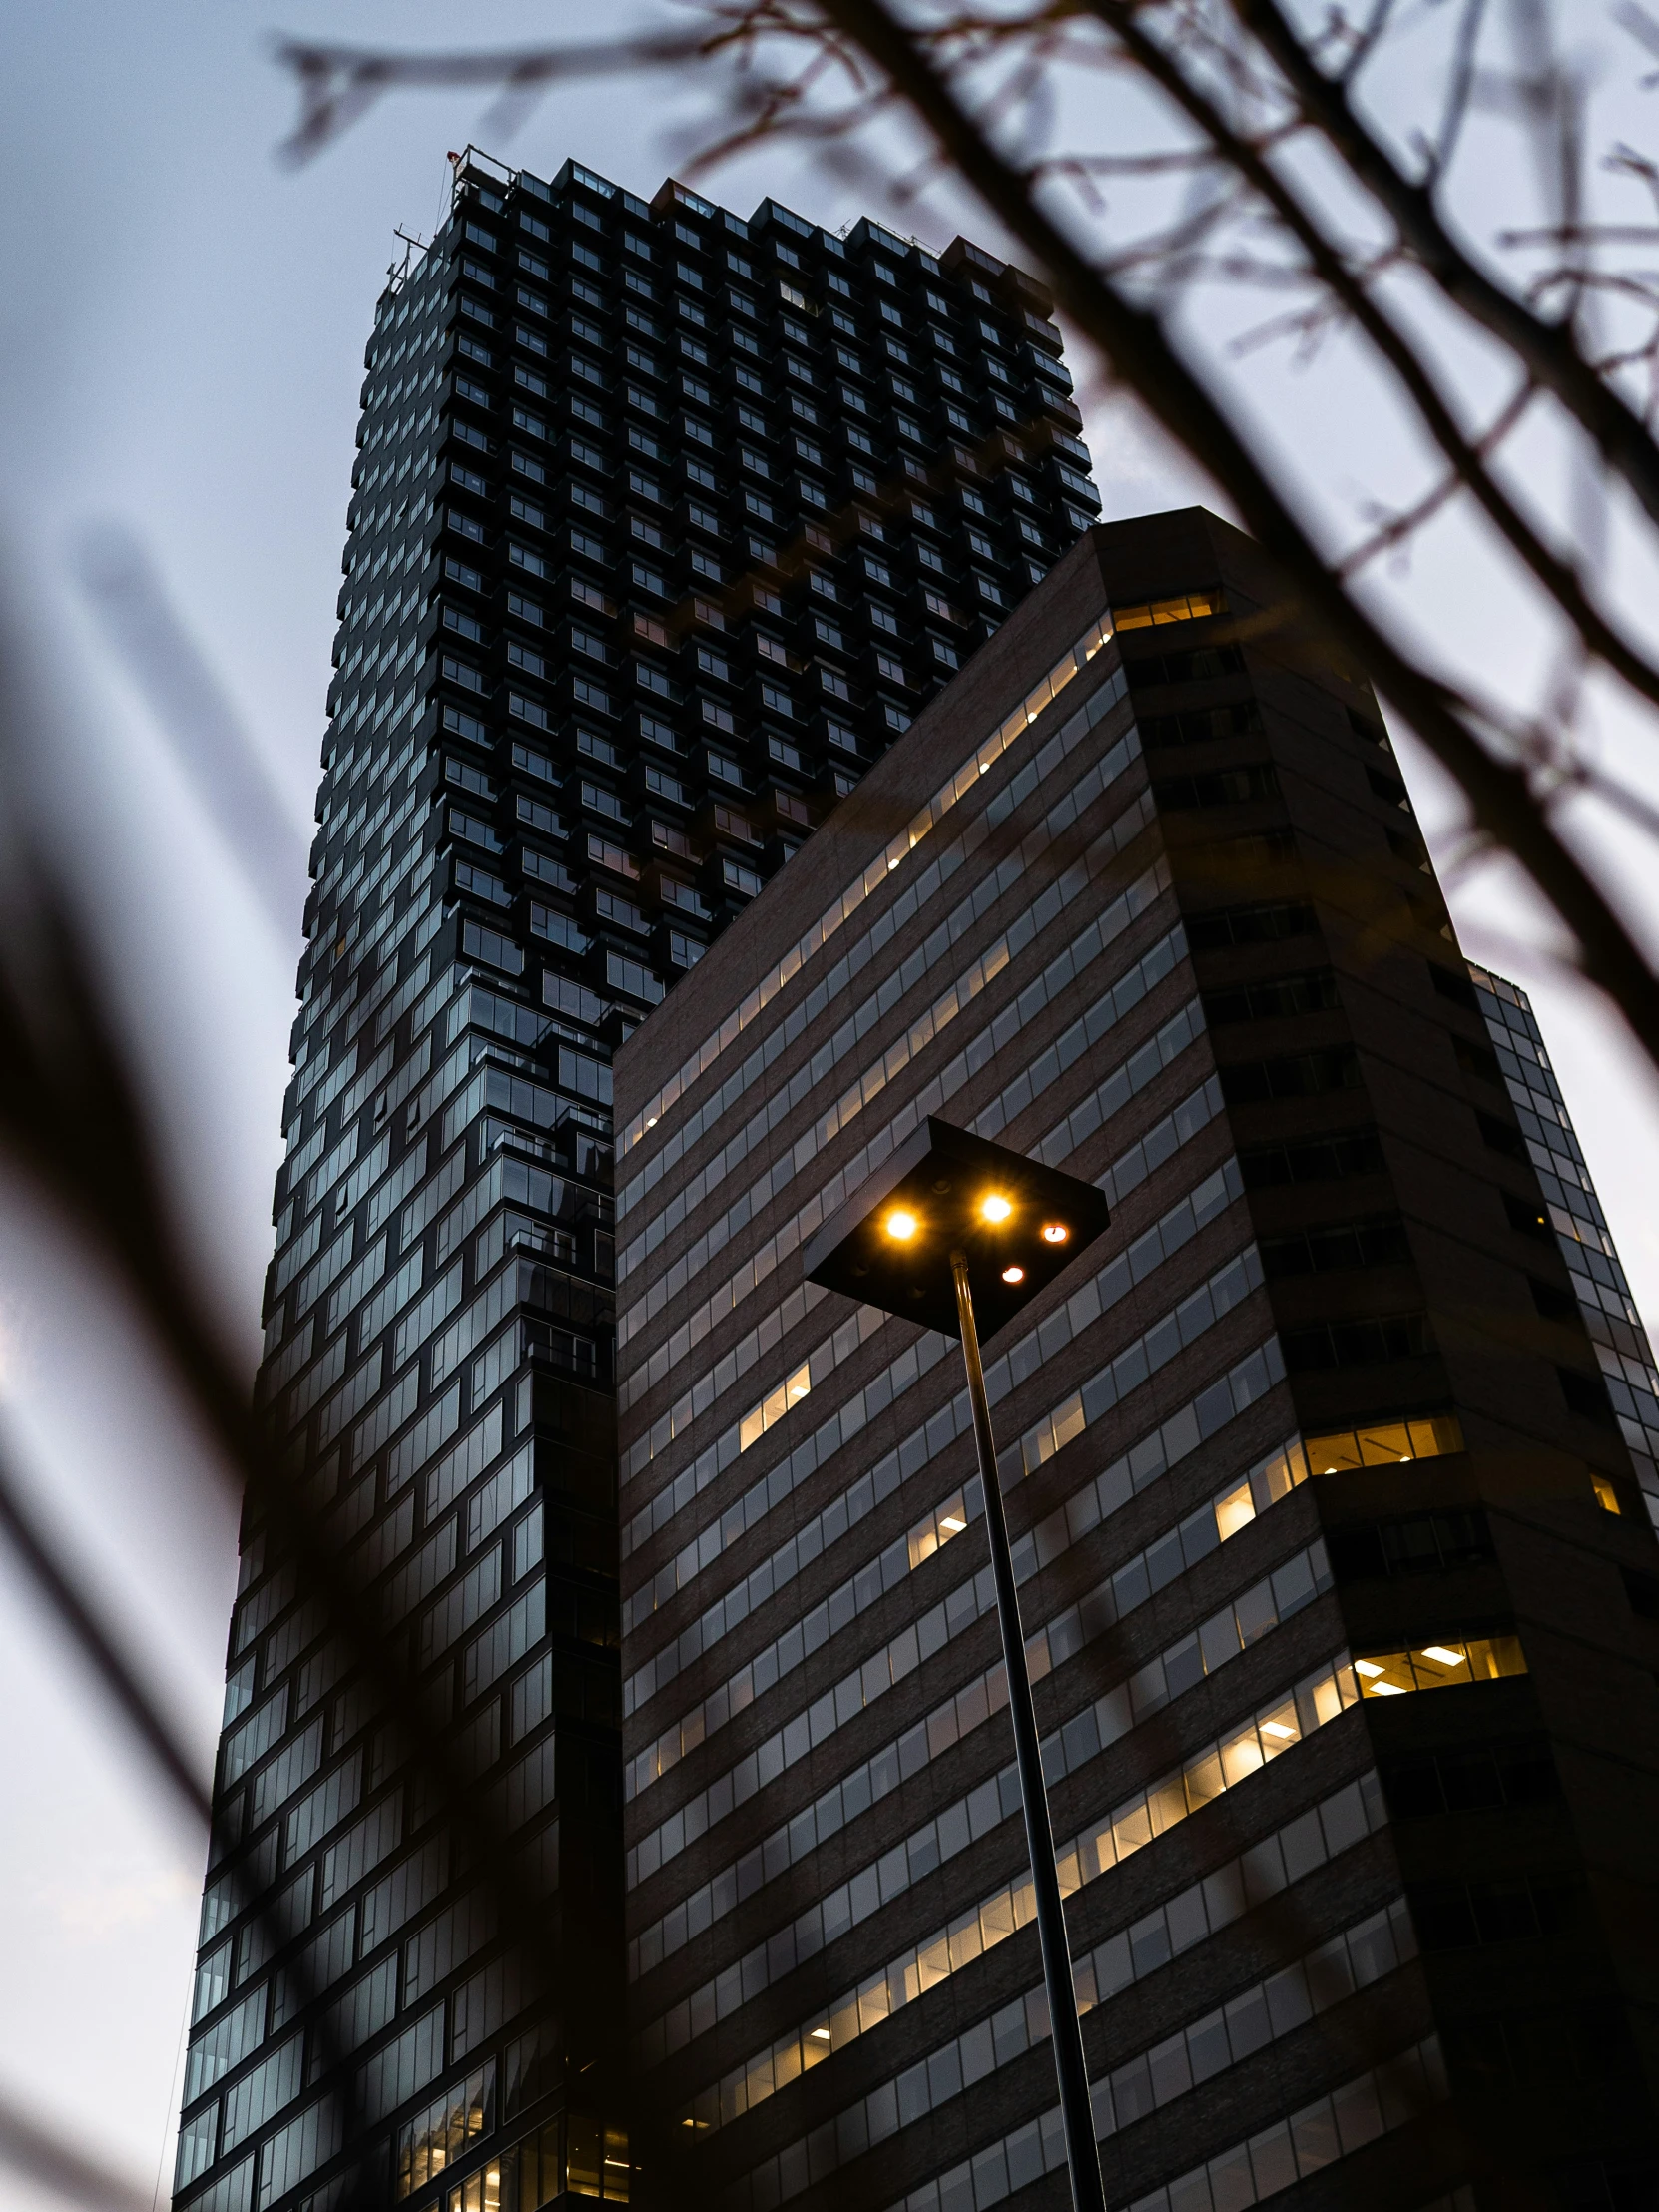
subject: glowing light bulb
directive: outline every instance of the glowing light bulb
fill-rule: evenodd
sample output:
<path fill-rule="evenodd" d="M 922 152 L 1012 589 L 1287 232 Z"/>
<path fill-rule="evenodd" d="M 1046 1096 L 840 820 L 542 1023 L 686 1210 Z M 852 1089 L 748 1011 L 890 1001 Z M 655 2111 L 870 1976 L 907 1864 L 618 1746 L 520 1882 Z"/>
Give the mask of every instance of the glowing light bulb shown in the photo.
<path fill-rule="evenodd" d="M 1001 1280 L 1008 1285 L 1017 1285 L 1024 1281 L 1025 1271 L 1020 1267 L 1016 1265 L 1004 1269 L 1001 1273 Z"/>
<path fill-rule="evenodd" d="M 914 1214 L 904 1209 L 895 1209 L 885 1220 L 884 1227 L 887 1234 L 896 1241 L 907 1242 L 912 1238 L 918 1225 Z"/>
<path fill-rule="evenodd" d="M 999 1194 L 991 1194 L 984 1199 L 981 1206 L 981 1215 L 984 1220 L 993 1224 L 999 1224 L 1009 1220 L 1013 1210 L 1011 1203 L 1007 1198 Z"/>
<path fill-rule="evenodd" d="M 1433 1645 L 1422 1648 L 1422 1655 L 1433 1662 L 1445 1666 L 1461 1666 L 1466 1663 L 1464 1654 L 1452 1650 L 1442 1645 Z"/>
<path fill-rule="evenodd" d="M 1069 1230 L 1065 1225 L 1058 1223 L 1049 1223 L 1044 1225 L 1041 1233 L 1044 1241 L 1051 1245 L 1059 1245 L 1068 1240 Z"/>

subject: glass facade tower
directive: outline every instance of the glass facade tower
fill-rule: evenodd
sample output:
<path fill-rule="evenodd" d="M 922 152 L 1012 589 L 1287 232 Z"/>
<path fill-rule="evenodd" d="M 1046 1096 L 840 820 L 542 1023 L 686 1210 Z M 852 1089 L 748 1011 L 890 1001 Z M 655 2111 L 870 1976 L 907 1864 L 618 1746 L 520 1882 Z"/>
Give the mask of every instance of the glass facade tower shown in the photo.
<path fill-rule="evenodd" d="M 245 1524 L 175 2187 L 180 2212 L 276 2212 L 362 2201 L 464 2212 L 530 2212 L 562 2195 L 624 2201 L 635 2184 L 624 2097 L 610 1054 L 1087 525 L 1098 504 L 1042 287 L 963 240 L 938 257 L 867 222 L 835 237 L 769 201 L 746 222 L 669 183 L 650 204 L 570 163 L 548 183 L 458 157 L 449 220 L 383 292 L 369 343 L 313 857 L 258 1400 L 283 1468 L 419 1697 L 417 1742 L 379 1708 L 356 1646 L 251 1506 Z M 435 1743 L 513 1869 L 513 1912 L 437 1799 L 427 1754 Z"/>

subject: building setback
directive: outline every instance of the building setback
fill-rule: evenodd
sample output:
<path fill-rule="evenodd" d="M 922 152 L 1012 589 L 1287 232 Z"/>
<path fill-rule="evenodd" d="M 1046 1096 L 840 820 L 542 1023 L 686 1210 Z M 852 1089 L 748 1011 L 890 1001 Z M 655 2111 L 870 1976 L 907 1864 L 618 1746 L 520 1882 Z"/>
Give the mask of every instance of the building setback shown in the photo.
<path fill-rule="evenodd" d="M 1068 2195 L 972 1442 L 955 1347 L 805 1284 L 800 1254 L 818 1226 L 928 1112 L 1096 1180 L 1113 1206 L 1112 1229 L 987 1355 L 1110 2205 L 1145 2212 L 1224 2212 L 1265 2199 L 1348 2210 L 1643 2204 L 1657 2188 L 1651 1836 L 1659 1809 L 1659 1554 L 1532 1163 L 1370 689 L 1296 614 L 1257 547 L 1200 509 L 1097 528 L 1064 561 L 616 1059 L 624 1834 L 633 2113 L 651 2201 L 947 2212 Z"/>
<path fill-rule="evenodd" d="M 463 2212 L 530 2212 L 557 2194 L 626 2196 L 630 2173 L 623 2092 L 609 1053 L 1068 544 L 1097 509 L 1046 293 L 964 240 L 936 259 L 868 223 L 836 238 L 770 201 L 746 223 L 669 183 L 650 204 L 570 163 L 550 184 L 463 156 L 440 235 L 392 276 L 369 342 L 280 1169 L 258 1395 L 284 1471 L 417 1686 L 425 1739 L 461 1778 L 461 1825 L 446 1818 L 426 1759 L 387 1723 L 355 1646 L 252 1503 L 246 1517 L 175 2188 L 188 2212 L 327 2212 L 347 2199 Z M 506 1840 L 518 1902 L 511 1912 L 466 1827 Z"/>
<path fill-rule="evenodd" d="M 1507 980 L 1471 962 L 1476 1000 L 1494 1049 L 1497 1068 L 1483 1071 L 1487 1084 L 1500 1080 L 1510 1099 L 1525 1148 L 1537 1172 L 1544 1213 L 1566 1266 L 1583 1325 L 1594 1347 L 1607 1396 L 1605 1404 L 1589 1389 L 1580 1393 L 1593 1418 L 1605 1419 L 1610 1404 L 1630 1454 L 1650 1517 L 1659 1523 L 1659 1374 L 1526 993 Z M 1530 1285 L 1541 1317 L 1550 1320 L 1569 1319 L 1557 1285 L 1534 1279 Z M 1500 1117 L 1491 1117 L 1490 1141 L 1514 1151 L 1516 1130 Z"/>

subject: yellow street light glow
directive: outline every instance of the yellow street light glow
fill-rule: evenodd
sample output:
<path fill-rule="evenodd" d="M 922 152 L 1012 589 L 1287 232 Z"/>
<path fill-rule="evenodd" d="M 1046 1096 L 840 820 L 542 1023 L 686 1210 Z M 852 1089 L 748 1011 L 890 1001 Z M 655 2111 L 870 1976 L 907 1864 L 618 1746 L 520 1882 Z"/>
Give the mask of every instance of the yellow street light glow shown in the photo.
<path fill-rule="evenodd" d="M 1466 1663 L 1464 1654 L 1452 1650 L 1442 1645 L 1433 1645 L 1422 1648 L 1422 1656 L 1438 1664 L 1448 1666 L 1460 1666 Z"/>
<path fill-rule="evenodd" d="M 983 1219 L 993 1224 L 1001 1224 L 1009 1219 L 1013 1210 L 1011 1203 L 1007 1198 L 999 1194 L 991 1194 L 984 1199 L 981 1206 L 981 1214 Z"/>
<path fill-rule="evenodd" d="M 1058 1223 L 1044 1224 L 1042 1231 L 1043 1240 L 1052 1245 L 1064 1243 L 1069 1238 L 1069 1230 L 1065 1225 Z"/>
<path fill-rule="evenodd" d="M 883 1226 L 888 1235 L 898 1242 L 907 1242 L 914 1234 L 918 1225 L 914 1214 L 904 1209 L 896 1209 L 887 1216 Z"/>
<path fill-rule="evenodd" d="M 1023 1281 L 1025 1272 L 1022 1268 L 1016 1265 L 1008 1267 L 1001 1272 L 1001 1280 L 1007 1285 L 1017 1285 Z"/>

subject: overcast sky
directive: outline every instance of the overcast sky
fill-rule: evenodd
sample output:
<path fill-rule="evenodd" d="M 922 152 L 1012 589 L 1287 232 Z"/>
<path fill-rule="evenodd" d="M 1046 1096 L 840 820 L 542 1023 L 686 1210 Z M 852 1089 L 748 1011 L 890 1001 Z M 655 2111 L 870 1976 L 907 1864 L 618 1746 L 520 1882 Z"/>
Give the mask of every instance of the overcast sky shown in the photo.
<path fill-rule="evenodd" d="M 42 692 L 35 723 L 67 846 L 81 864 L 230 1334 L 254 1357 L 298 945 L 253 904 L 88 613 L 74 576 L 83 534 L 112 519 L 140 535 L 305 831 L 309 831 L 365 336 L 400 225 L 428 237 L 447 203 L 447 150 L 483 136 L 477 99 L 453 94 L 389 101 L 306 171 L 274 160 L 293 102 L 269 53 L 273 30 L 426 44 L 457 35 L 505 43 L 591 27 L 593 11 L 564 4 L 250 5 L 250 0 L 78 0 L 12 5 L 0 160 L 7 217 L 0 266 L 0 568 Z M 0 1957 L 0 2087 L 166 2196 L 203 1842 L 155 1793 L 0 1555 L 0 1890 L 11 1906 Z M 210 1765 L 235 1564 L 235 1508 L 150 1380 L 150 1366 L 56 1224 L 0 1185 L 0 1412 L 15 1459 Z M 1603 1198 L 1645 1311 L 1659 1314 L 1659 1106 L 1609 1019 L 1529 953 L 1526 903 L 1486 877 L 1452 894 L 1471 951 L 1528 971 Z M 550 100 L 498 151 L 548 177 L 571 155 L 649 198 L 675 161 L 688 93 L 589 86 Z M 1187 503 L 1196 481 L 1121 414 L 1095 411 L 1091 436 L 1109 516 Z M 751 159 L 704 188 L 744 213 L 768 192 L 831 227 L 865 210 L 854 195 L 782 151 Z M 938 246 L 960 228 L 994 244 L 995 229 L 973 209 L 937 203 L 918 226 Z M 1444 797 L 1407 748 L 1408 771 L 1432 837 L 1450 818 Z M 1428 571 L 1419 618 L 1457 617 L 1455 574 Z M 0 2207 L 45 2202 L 0 2173 Z"/>

